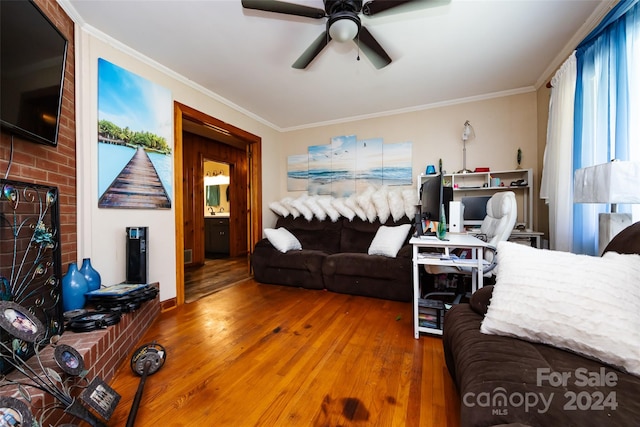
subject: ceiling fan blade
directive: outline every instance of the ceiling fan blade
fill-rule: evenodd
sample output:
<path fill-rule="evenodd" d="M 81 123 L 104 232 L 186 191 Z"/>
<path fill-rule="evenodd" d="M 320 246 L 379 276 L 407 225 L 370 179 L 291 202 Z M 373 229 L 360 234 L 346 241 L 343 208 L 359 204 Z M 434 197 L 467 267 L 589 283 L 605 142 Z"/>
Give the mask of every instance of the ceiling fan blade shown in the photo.
<path fill-rule="evenodd" d="M 284 14 L 300 16 L 318 19 L 325 17 L 325 11 L 322 9 L 275 0 L 242 0 L 242 5 L 244 8 Z"/>
<path fill-rule="evenodd" d="M 355 43 L 359 38 L 360 48 L 377 69 L 381 69 L 391 63 L 391 59 L 382 47 L 375 39 L 371 33 L 367 30 L 365 26 L 360 27 L 359 37 L 354 40 Z"/>
<path fill-rule="evenodd" d="M 292 67 L 296 69 L 305 69 L 313 60 L 326 46 L 331 39 L 327 31 L 324 31 L 305 51 L 294 63 Z"/>
<path fill-rule="evenodd" d="M 371 0 L 363 5 L 362 12 L 365 16 L 374 16 L 378 14 L 381 14 L 385 16 L 397 13 L 407 12 L 428 7 L 435 7 L 450 3 L 451 0 Z M 390 13 L 382 13 L 388 11 Z"/>

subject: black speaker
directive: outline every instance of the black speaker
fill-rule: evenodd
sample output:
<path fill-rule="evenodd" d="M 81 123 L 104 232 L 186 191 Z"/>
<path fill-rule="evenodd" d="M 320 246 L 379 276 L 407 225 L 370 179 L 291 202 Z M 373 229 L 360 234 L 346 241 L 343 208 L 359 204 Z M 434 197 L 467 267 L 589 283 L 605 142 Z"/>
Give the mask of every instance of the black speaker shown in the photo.
<path fill-rule="evenodd" d="M 415 215 L 414 224 L 414 236 L 418 237 L 422 235 L 423 233 L 422 220 L 422 216 L 419 212 Z"/>
<path fill-rule="evenodd" d="M 126 269 L 126 283 L 137 283 L 146 284 L 148 277 L 148 227 L 126 227 L 126 256 L 127 260 Z"/>

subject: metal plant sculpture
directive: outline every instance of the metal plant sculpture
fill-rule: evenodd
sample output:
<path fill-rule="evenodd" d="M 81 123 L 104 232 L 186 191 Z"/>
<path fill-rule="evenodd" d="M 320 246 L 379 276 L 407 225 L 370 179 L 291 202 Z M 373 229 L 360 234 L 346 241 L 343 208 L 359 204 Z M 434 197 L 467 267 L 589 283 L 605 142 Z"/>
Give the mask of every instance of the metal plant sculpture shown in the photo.
<path fill-rule="evenodd" d="M 15 387 L 22 399 L 33 404 L 32 396 L 29 390 L 33 388 L 49 394 L 55 399 L 53 403 L 43 404 L 40 413 L 40 425 L 44 425 L 44 420 L 52 411 L 61 410 L 83 420 L 93 427 L 107 427 L 97 417 L 81 404 L 81 400 L 98 412 L 104 419 L 109 419 L 120 398 L 118 394 L 98 378 L 94 378 L 90 383 L 86 377 L 88 371 L 85 367 L 83 358 L 73 347 L 58 343 L 60 337 L 56 335 L 47 340 L 54 348 L 54 358 L 62 373 L 44 364 L 41 357 L 40 348 L 46 344 L 42 338 L 45 334 L 43 326 L 36 317 L 29 313 L 27 309 L 12 302 L 2 301 L 0 305 L 0 326 L 8 333 L 14 336 L 11 348 L 5 343 L 0 342 L 0 352 L 4 361 L 14 369 L 11 375 L 0 378 L 0 387 Z M 26 405 L 21 407 L 16 398 L 1 405 L 3 410 L 13 410 L 16 417 L 20 417 L 22 425 L 28 425 L 23 422 L 33 417 L 30 412 L 25 412 Z M 15 349 L 24 341 L 33 343 L 35 363 L 23 359 Z"/>
<path fill-rule="evenodd" d="M 63 321 L 60 286 L 61 278 L 59 231 L 58 191 L 56 187 L 0 179 L 0 301 L 12 301 L 26 308 L 44 325 L 43 340 L 63 332 Z M 24 360 L 34 355 L 34 344 L 19 338 L 17 342 L 4 331 L 0 331 L 0 341 Z M 5 373 L 14 368 L 3 359 L 0 363 L 0 373 Z"/>

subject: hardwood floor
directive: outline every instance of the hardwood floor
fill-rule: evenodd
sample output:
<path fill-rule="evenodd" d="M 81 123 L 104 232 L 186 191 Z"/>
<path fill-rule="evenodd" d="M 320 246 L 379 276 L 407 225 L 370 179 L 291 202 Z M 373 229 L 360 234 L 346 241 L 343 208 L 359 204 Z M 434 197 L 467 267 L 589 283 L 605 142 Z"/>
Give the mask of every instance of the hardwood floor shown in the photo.
<path fill-rule="evenodd" d="M 185 269 L 185 302 L 190 303 L 232 285 L 247 279 L 251 277 L 249 256 L 219 258 L 215 259 L 206 258 L 204 266 L 188 268 Z"/>
<path fill-rule="evenodd" d="M 147 379 L 135 426 L 459 426 L 459 400 L 453 383 L 445 367 L 441 339 L 425 335 L 418 340 L 413 339 L 411 304 L 275 285 L 259 284 L 252 279 L 160 315 L 139 344 L 155 341 L 167 348 L 167 359 L 163 367 Z M 141 377 L 132 372 L 127 359 L 110 384 L 122 397 L 108 426 L 124 426 Z"/>

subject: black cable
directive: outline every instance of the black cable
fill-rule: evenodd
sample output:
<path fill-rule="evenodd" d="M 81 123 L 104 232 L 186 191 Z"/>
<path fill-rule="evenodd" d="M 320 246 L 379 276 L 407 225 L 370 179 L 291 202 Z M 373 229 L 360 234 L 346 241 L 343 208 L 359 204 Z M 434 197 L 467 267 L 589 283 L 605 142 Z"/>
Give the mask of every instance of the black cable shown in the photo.
<path fill-rule="evenodd" d="M 6 173 L 4 179 L 6 179 L 8 178 L 11 167 L 13 161 L 13 157 L 14 139 L 13 134 L 11 134 L 10 154 L 10 155 Z"/>

